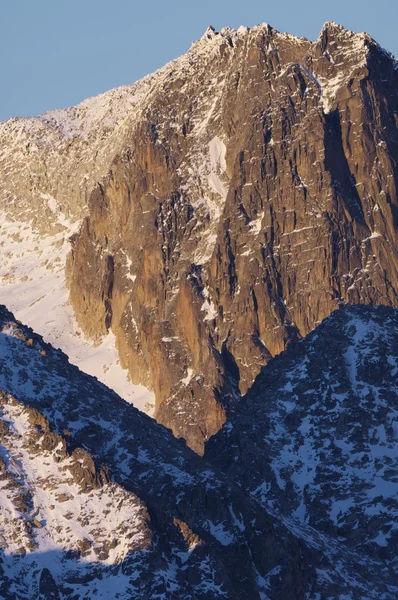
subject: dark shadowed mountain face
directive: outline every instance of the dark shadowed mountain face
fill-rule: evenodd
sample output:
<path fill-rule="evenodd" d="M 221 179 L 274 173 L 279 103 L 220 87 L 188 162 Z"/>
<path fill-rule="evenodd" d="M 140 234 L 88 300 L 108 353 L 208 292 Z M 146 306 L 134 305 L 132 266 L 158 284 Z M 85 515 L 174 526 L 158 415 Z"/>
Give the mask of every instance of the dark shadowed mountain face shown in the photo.
<path fill-rule="evenodd" d="M 113 598 L 117 590 L 121 598 L 153 599 L 186 598 L 261 598 L 268 585 L 275 588 L 272 597 L 302 598 L 315 584 L 315 555 L 311 545 L 288 531 L 285 526 L 216 472 L 166 430 L 122 400 L 104 386 L 69 364 L 66 355 L 47 344 L 30 330 L 15 322 L 11 312 L 0 309 L 0 364 L 1 414 L 0 429 L 1 539 L 1 597 L 10 600 L 38 598 L 41 588 L 46 599 L 54 588 L 54 598 Z"/>
<path fill-rule="evenodd" d="M 214 466 L 196 455 L 171 433 L 116 396 L 107 388 L 69 364 L 66 355 L 44 343 L 41 337 L 14 320 L 12 313 L 0 308 L 0 441 L 1 597 L 10 600 L 34 598 L 108 598 L 112 597 L 146 599 L 302 599 L 339 598 L 392 600 L 395 596 L 387 561 L 379 554 L 351 547 L 337 529 L 322 527 L 323 512 L 316 513 L 310 505 L 298 510 L 295 520 L 286 508 L 297 501 L 286 494 L 286 506 L 280 507 L 276 492 L 269 503 L 247 483 L 249 467 L 257 487 L 262 486 L 261 471 L 230 450 L 222 434 L 213 447 L 220 465 Z M 253 449 L 266 463 L 272 456 L 260 442 L 256 431 L 249 431 Z M 377 545 L 391 538 L 388 520 L 379 525 Z M 283 487 L 293 486 L 289 471 L 280 468 L 277 481 Z M 357 514 L 358 526 L 364 538 L 374 524 Z M 383 456 L 390 434 L 386 427 L 385 439 L 378 439 L 379 457 Z M 384 404 L 383 383 L 366 381 L 380 390 L 379 402 Z M 371 324 L 381 320 L 379 311 L 369 311 Z M 359 364 L 353 376 L 356 386 L 362 385 Z M 345 488 L 346 497 L 357 499 L 348 481 Z M 235 470 L 221 458 L 227 453 L 234 459 Z M 396 323 L 395 313 L 389 311 L 383 322 Z M 352 328 L 362 318 L 352 311 Z M 375 476 L 368 467 L 369 491 Z M 377 476 L 388 482 L 388 468 Z M 269 489 L 276 489 L 270 468 Z M 336 338 L 345 334 L 334 327 Z M 230 424 L 228 431 L 242 426 Z M 341 445 L 348 444 L 341 433 Z M 362 344 L 352 331 L 356 344 Z M 394 361 L 394 355 L 389 351 L 389 360 Z M 390 521 L 395 518 L 390 506 Z"/>
<path fill-rule="evenodd" d="M 293 345 L 264 368 L 233 418 L 207 445 L 206 458 L 239 483 L 252 497 L 286 517 L 330 536 L 361 558 L 370 557 L 396 572 L 398 539 L 398 311 L 383 307 L 375 309 L 361 306 L 346 306 L 328 318 L 304 340 Z"/>

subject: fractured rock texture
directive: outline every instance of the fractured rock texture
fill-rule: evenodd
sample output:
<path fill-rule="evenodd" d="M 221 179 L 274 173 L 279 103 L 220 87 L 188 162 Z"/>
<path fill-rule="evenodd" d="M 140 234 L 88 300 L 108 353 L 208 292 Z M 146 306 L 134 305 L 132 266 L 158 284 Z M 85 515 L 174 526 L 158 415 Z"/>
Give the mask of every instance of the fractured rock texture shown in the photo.
<path fill-rule="evenodd" d="M 285 348 L 289 341 L 304 336 L 337 307 L 339 302 L 398 305 L 397 248 L 398 73 L 396 61 L 365 34 L 355 34 L 329 22 L 315 42 L 279 33 L 266 25 L 235 31 L 226 28 L 217 35 L 211 27 L 186 55 L 161 70 L 141 108 L 141 116 L 125 133 L 125 146 L 115 159 L 108 174 L 91 194 L 87 216 L 74 242 L 68 265 L 70 296 L 80 324 L 89 336 L 101 336 L 111 327 L 116 336 L 122 364 L 129 369 L 132 379 L 156 390 L 157 418 L 201 454 L 204 442 L 219 430 L 238 397 L 250 387 L 262 365 Z"/>

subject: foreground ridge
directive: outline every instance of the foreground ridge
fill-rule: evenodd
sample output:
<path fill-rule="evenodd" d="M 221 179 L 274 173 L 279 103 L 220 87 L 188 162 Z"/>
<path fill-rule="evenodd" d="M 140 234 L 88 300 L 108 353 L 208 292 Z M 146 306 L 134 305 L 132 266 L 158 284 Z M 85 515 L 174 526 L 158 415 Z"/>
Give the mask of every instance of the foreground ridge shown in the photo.
<path fill-rule="evenodd" d="M 344 306 L 325 320 L 314 332 L 273 360 L 263 369 L 232 419 L 207 445 L 206 458 L 230 477 L 240 482 L 244 489 L 265 506 L 283 514 L 291 525 L 312 528 L 337 540 L 361 561 L 367 556 L 380 562 L 385 573 L 387 590 L 389 581 L 394 584 L 397 561 L 396 545 L 398 533 L 397 442 L 398 432 L 396 427 L 398 390 L 396 383 L 398 364 L 398 311 L 387 307 Z"/>
<path fill-rule="evenodd" d="M 350 594 L 351 598 L 392 599 L 395 594 L 378 562 L 362 556 L 356 561 L 338 540 L 280 517 L 274 507 L 270 512 L 257 498 L 242 490 L 243 480 L 234 482 L 193 453 L 165 429 L 118 397 L 104 386 L 68 363 L 66 355 L 43 342 L 42 338 L 16 321 L 6 309 L 0 307 L 1 409 L 0 429 L 1 441 L 0 484 L 7 494 L 2 496 L 2 535 L 0 542 L 1 596 L 8 600 L 42 596 L 56 598 L 106 598 L 117 590 L 120 598 L 271 598 L 285 597 L 317 599 L 322 592 L 331 595 Z M 328 553 L 318 552 L 329 547 Z"/>

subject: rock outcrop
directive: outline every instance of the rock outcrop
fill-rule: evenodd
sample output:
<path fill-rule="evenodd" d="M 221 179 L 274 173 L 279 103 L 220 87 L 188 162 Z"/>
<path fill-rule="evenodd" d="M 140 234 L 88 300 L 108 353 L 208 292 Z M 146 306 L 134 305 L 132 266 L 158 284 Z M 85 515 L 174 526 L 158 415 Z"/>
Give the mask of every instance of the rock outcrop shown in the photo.
<path fill-rule="evenodd" d="M 115 563 L 120 563 L 132 552 L 152 548 L 152 533 L 148 525 L 149 516 L 142 504 L 136 496 L 110 481 L 107 469 L 97 467 L 93 458 L 85 449 L 77 448 L 68 453 L 67 447 L 70 443 L 66 436 L 52 432 L 47 419 L 36 409 L 26 406 L 7 393 L 0 392 L 0 439 L 2 456 L 0 468 L 0 478 L 2 490 L 1 507 L 1 548 L 7 554 L 24 556 L 27 552 L 34 553 L 52 546 L 62 551 L 69 551 L 88 560 Z M 111 505 L 117 513 L 111 515 Z"/>
<path fill-rule="evenodd" d="M 397 231 L 398 77 L 397 62 L 366 34 L 355 34 L 328 22 L 315 42 L 279 33 L 267 25 L 216 32 L 212 29 L 183 56 L 160 71 L 139 118 L 129 130 L 124 148 L 114 160 L 110 171 L 89 197 L 88 215 L 74 241 L 67 269 L 71 301 L 82 329 L 90 336 L 100 336 L 113 329 L 121 359 L 134 381 L 155 389 L 158 419 L 201 454 L 204 442 L 220 429 L 241 394 L 247 391 L 262 366 L 293 340 L 304 336 L 342 302 L 398 306 Z"/>

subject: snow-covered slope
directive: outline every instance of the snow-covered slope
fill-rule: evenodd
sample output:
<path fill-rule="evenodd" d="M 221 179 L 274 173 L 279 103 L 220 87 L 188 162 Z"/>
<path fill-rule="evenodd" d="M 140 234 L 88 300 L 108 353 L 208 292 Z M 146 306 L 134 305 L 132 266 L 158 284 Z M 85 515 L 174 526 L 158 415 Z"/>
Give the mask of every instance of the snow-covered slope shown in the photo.
<path fill-rule="evenodd" d="M 130 552 L 151 548 L 151 531 L 147 524 L 148 515 L 144 507 L 137 497 L 116 484 L 107 482 L 105 472 L 97 473 L 93 460 L 83 449 L 77 449 L 70 455 L 66 450 L 66 439 L 51 432 L 45 419 L 38 412 L 28 408 L 7 394 L 2 394 L 0 402 L 1 417 L 0 500 L 1 547 L 5 554 L 3 565 L 5 576 L 13 581 L 12 590 L 23 597 L 27 589 L 35 597 L 35 568 L 48 566 L 63 578 L 71 567 L 71 562 L 61 556 L 69 551 L 79 552 L 83 562 L 81 571 L 85 572 L 84 562 L 108 565 L 121 563 Z"/>
<path fill-rule="evenodd" d="M 0 209 L 1 213 L 0 236 L 0 301 L 10 307 L 19 319 L 41 332 L 50 343 L 63 349 L 75 364 L 113 388 L 124 398 L 149 414 L 153 413 L 153 394 L 145 388 L 131 384 L 127 372 L 120 367 L 114 337 L 110 334 L 98 344 L 94 344 L 84 338 L 75 321 L 69 304 L 64 272 L 66 257 L 70 250 L 69 237 L 79 229 L 81 219 L 87 208 L 87 198 L 93 184 L 107 173 L 112 160 L 125 139 L 121 129 L 128 116 L 133 120 L 140 103 L 151 88 L 153 76 L 149 76 L 140 82 L 114 90 L 82 102 L 79 106 L 51 111 L 39 117 L 23 119 L 12 119 L 0 125 Z"/>
<path fill-rule="evenodd" d="M 381 600 L 393 600 L 395 591 L 377 562 L 362 557 L 357 561 L 336 539 L 280 518 L 275 510 L 269 512 L 257 498 L 248 494 L 188 449 L 165 429 L 70 364 L 63 353 L 54 349 L 33 332 L 15 321 L 10 313 L 0 307 L 0 444 L 1 526 L 0 549 L 0 596 L 6 600 L 25 600 L 35 597 L 54 598 L 151 598 L 188 600 L 218 598 L 258 600 L 283 598 L 317 600 L 326 592 L 328 597 Z"/>
<path fill-rule="evenodd" d="M 69 237 L 75 231 L 77 224 L 71 224 L 63 217 L 62 222 L 67 228 L 57 233 L 40 234 L 32 229 L 29 223 L 8 220 L 4 211 L 1 215 L 0 232 L 0 302 L 7 304 L 15 313 L 19 319 L 33 327 L 43 335 L 45 339 L 55 347 L 61 348 L 80 369 L 94 376 L 113 389 L 122 397 L 149 414 L 153 413 L 154 399 L 152 393 L 142 386 L 133 385 L 129 379 L 127 371 L 122 369 L 120 365 L 113 335 L 111 333 L 99 343 L 95 344 L 84 338 L 76 323 L 68 299 L 68 292 L 65 279 L 65 262 L 67 254 L 70 250 Z"/>
<path fill-rule="evenodd" d="M 264 368 L 244 400 L 241 409 L 215 438 L 209 442 L 208 458 L 223 468 L 230 476 L 239 480 L 253 497 L 289 518 L 290 522 L 325 533 L 354 550 L 358 557 L 367 555 L 394 569 L 397 565 L 396 547 L 398 535 L 398 427 L 398 389 L 396 379 L 398 367 L 398 314 L 396 310 L 382 307 L 345 306 L 328 318 L 303 341 L 294 345 Z"/>

